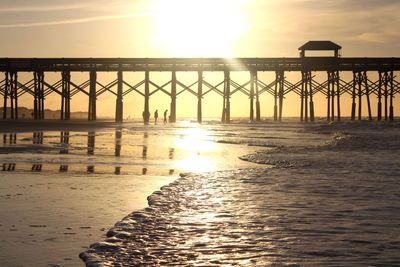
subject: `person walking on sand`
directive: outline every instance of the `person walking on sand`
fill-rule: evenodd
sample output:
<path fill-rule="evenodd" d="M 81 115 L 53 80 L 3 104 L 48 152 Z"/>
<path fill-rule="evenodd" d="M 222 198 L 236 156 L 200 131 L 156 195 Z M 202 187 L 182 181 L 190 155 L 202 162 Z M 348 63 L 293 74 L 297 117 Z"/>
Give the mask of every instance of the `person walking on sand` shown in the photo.
<path fill-rule="evenodd" d="M 156 110 L 154 114 L 155 122 L 155 124 L 157 124 L 158 114 L 158 110 Z"/>
<path fill-rule="evenodd" d="M 164 124 L 167 124 L 167 115 L 168 111 L 167 108 L 164 112 Z"/>

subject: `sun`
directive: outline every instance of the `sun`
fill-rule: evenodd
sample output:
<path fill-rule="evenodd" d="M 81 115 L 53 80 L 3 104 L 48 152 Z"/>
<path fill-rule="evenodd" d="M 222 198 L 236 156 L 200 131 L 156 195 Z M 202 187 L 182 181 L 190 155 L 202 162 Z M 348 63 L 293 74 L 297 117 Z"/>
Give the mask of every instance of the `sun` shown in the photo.
<path fill-rule="evenodd" d="M 234 56 L 234 48 L 235 44 L 243 34 L 247 31 L 247 27 L 243 8 L 245 0 L 155 0 L 152 4 L 153 13 L 156 19 L 156 28 L 155 41 L 158 47 L 166 52 L 169 56 L 176 57 L 230 57 Z"/>

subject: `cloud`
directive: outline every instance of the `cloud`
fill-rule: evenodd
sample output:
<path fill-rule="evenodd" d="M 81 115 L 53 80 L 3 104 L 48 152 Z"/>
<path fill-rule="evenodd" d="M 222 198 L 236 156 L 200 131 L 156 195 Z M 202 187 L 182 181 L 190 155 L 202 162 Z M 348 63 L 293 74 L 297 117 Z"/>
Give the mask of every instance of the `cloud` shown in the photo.
<path fill-rule="evenodd" d="M 0 9 L 0 13 L 12 13 L 33 12 L 42 12 L 61 11 L 79 9 L 88 8 L 90 5 L 86 3 L 84 4 L 79 4 L 61 5 L 57 5 L 53 6 L 49 5 L 45 6 L 23 6 L 5 7 L 1 7 Z"/>
<path fill-rule="evenodd" d="M 39 27 L 46 26 L 62 25 L 75 24 L 91 22 L 97 21 L 112 20 L 127 18 L 140 17 L 144 17 L 151 16 L 151 14 L 147 13 L 130 13 L 126 14 L 110 15 L 102 16 L 98 16 L 82 18 L 65 20 L 52 21 L 40 22 L 20 23 L 10 24 L 0 24 L 0 29 L 17 28 Z"/>

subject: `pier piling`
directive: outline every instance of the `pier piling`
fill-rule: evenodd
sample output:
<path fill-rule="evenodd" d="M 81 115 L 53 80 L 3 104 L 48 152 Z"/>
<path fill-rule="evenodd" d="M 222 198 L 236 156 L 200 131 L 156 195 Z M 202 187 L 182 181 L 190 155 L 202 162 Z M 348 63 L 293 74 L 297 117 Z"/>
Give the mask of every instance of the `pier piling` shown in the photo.
<path fill-rule="evenodd" d="M 171 88 L 171 93 L 170 116 L 170 121 L 171 123 L 175 123 L 176 121 L 176 108 L 177 86 L 176 87 L 177 83 L 176 72 L 175 70 L 172 71 Z"/>
<path fill-rule="evenodd" d="M 278 89 L 279 79 L 278 72 L 276 72 L 275 84 L 274 91 L 274 112 L 273 110 L 274 121 L 277 121 L 278 119 L 278 108 L 277 103 L 278 93 Z"/>
<path fill-rule="evenodd" d="M 91 121 L 95 121 L 96 119 L 96 100 L 97 96 L 96 92 L 97 72 L 93 70 L 91 71 L 90 72 L 90 82 L 89 101 L 88 120 Z"/>
<path fill-rule="evenodd" d="M 224 109 L 225 117 L 224 122 L 226 123 L 230 123 L 231 120 L 230 115 L 231 112 L 230 107 L 231 109 L 230 100 L 230 94 L 231 96 L 230 87 L 230 73 L 229 71 L 225 71 L 224 74 L 224 98 L 225 100 L 224 105 L 225 105 Z"/>
<path fill-rule="evenodd" d="M 352 98 L 351 116 L 351 120 L 355 121 L 356 107 L 356 85 L 359 83 L 357 82 L 358 78 L 356 72 L 353 72 L 352 92 L 351 98 Z"/>
<path fill-rule="evenodd" d="M 382 119 L 382 101 L 382 80 L 383 76 L 381 71 L 379 71 L 379 79 L 378 88 L 378 92 L 377 99 L 378 97 L 377 112 L 377 118 L 380 122 Z"/>
<path fill-rule="evenodd" d="M 314 122 L 315 119 L 314 114 L 314 105 L 313 96 L 312 79 L 311 72 L 309 72 L 308 75 L 309 90 L 310 100 L 310 121 Z"/>
<path fill-rule="evenodd" d="M 150 84 L 149 75 L 149 71 L 145 71 L 145 84 L 144 103 L 144 107 L 143 116 L 144 122 L 145 124 L 149 124 L 150 118 L 149 101 L 150 95 L 150 91 L 149 82 Z"/>
<path fill-rule="evenodd" d="M 358 120 L 361 120 L 362 118 L 362 90 L 363 76 L 361 72 L 358 72 L 358 80 L 357 78 L 358 84 L 358 103 L 359 101 L 358 110 Z"/>
<path fill-rule="evenodd" d="M 254 90 L 255 90 L 254 86 L 255 84 L 253 71 L 252 73 L 251 71 L 250 76 L 250 109 L 250 114 L 249 118 L 251 122 L 254 122 L 254 95 L 255 97 Z"/>
<path fill-rule="evenodd" d="M 340 80 L 339 71 L 336 71 L 335 74 L 335 78 L 337 93 L 337 120 L 340 121 L 341 119 L 341 113 L 340 98 L 341 94 L 340 87 Z"/>
<path fill-rule="evenodd" d="M 371 106 L 370 101 L 370 94 L 369 90 L 368 79 L 367 73 L 368 72 L 364 71 L 364 80 L 365 88 L 365 92 L 367 99 L 368 114 L 369 120 L 372 120 Z"/>
<path fill-rule="evenodd" d="M 259 98 L 259 93 L 258 78 L 257 71 L 252 71 L 252 75 L 254 77 L 252 78 L 254 85 L 255 89 L 256 103 L 256 121 L 259 122 L 261 121 L 261 110 Z"/>
<path fill-rule="evenodd" d="M 202 107 L 203 87 L 203 73 L 200 69 L 198 72 L 198 92 L 197 96 L 198 100 L 197 107 L 197 121 L 198 123 L 202 123 Z"/>
<path fill-rule="evenodd" d="M 118 123 L 122 123 L 123 121 L 123 73 L 120 69 L 117 74 L 117 91 L 116 108 L 116 112 L 115 121 Z"/>
<path fill-rule="evenodd" d="M 62 74 L 62 83 L 61 102 L 61 110 L 60 119 L 63 120 L 70 120 L 70 101 L 71 97 L 70 82 L 70 78 L 71 76 L 69 71 L 63 71 Z"/>
<path fill-rule="evenodd" d="M 393 105 L 394 91 L 394 75 L 392 70 L 389 75 L 390 81 L 390 100 L 389 117 L 390 121 L 393 121 L 394 119 L 394 109 Z"/>
<path fill-rule="evenodd" d="M 331 89 L 331 72 L 328 71 L 327 74 L 327 120 L 329 121 L 331 120 L 331 116 L 330 111 L 331 111 L 330 107 Z"/>

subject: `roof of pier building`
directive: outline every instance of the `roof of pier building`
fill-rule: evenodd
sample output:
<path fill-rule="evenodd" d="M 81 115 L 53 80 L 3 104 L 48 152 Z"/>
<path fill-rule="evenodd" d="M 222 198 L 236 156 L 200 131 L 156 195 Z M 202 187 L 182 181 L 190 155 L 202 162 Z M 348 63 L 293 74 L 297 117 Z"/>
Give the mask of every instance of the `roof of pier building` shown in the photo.
<path fill-rule="evenodd" d="M 343 48 L 339 45 L 331 41 L 309 41 L 303 45 L 300 48 L 299 46 L 299 50 L 306 51 L 304 50 L 317 51 L 336 51 L 341 49 Z"/>

